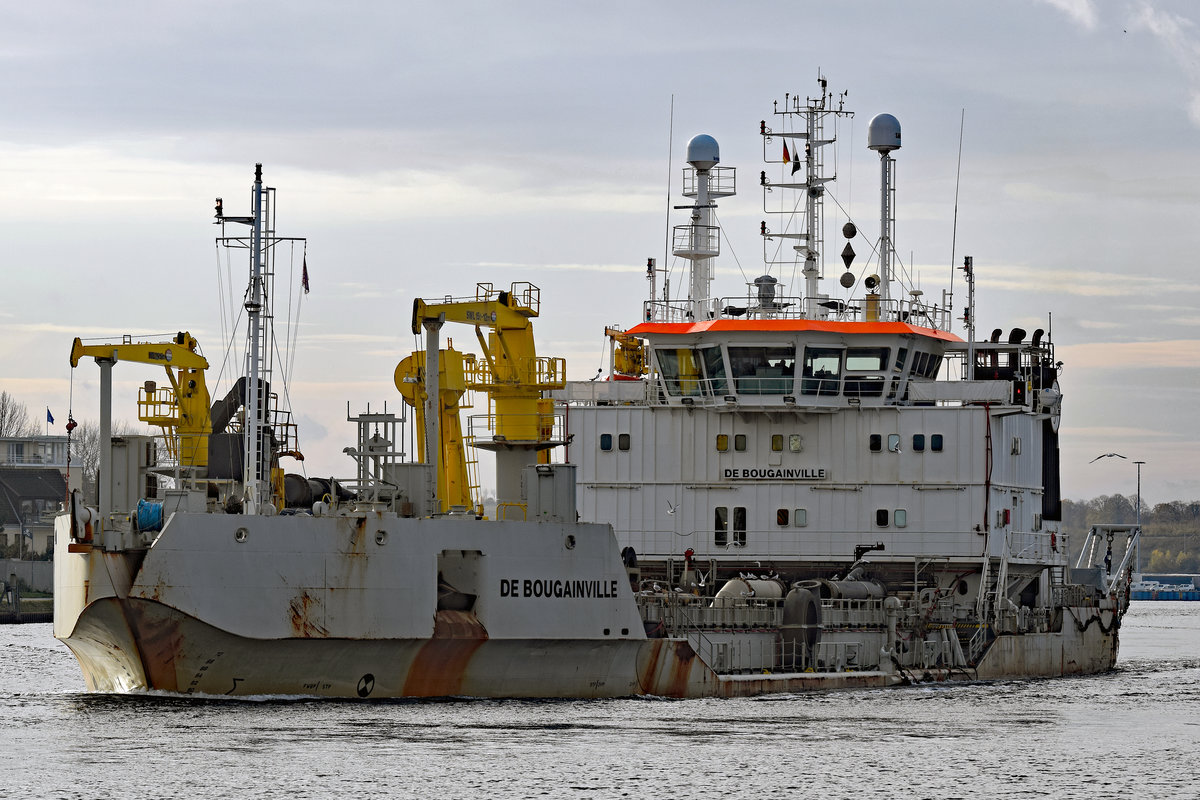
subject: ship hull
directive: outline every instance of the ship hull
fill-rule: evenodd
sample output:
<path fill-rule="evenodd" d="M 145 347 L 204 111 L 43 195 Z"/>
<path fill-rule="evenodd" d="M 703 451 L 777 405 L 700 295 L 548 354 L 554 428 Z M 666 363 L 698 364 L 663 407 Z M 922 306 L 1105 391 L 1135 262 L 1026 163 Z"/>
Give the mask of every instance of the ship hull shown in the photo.
<path fill-rule="evenodd" d="M 1098 624 L 1083 632 L 1074 629 L 998 637 L 976 668 L 765 674 L 718 674 L 702 661 L 686 639 L 617 640 L 491 640 L 480 637 L 477 628 L 444 612 L 430 639 L 368 640 L 332 639 L 253 639 L 220 630 L 152 600 L 105 598 L 88 607 L 65 642 L 78 659 L 89 690 L 110 692 L 161 691 L 184 694 L 239 696 L 303 696 L 376 699 L 457 696 L 504 698 L 722 697 L 886 687 L 913 682 L 1042 678 L 1095 673 L 1111 670 L 1116 658 L 1117 631 L 1105 633 Z"/>
<path fill-rule="evenodd" d="M 1113 667 L 1118 636 L 1112 612 L 1089 607 L 1063 610 L 1061 630 L 997 636 L 973 668 L 907 670 L 883 661 L 881 668 L 784 673 L 770 668 L 716 671 L 700 654 L 701 642 L 687 637 L 648 638 L 609 527 L 596 525 L 413 520 L 387 516 L 318 519 L 254 518 L 177 514 L 148 549 L 122 552 L 72 543 L 66 518 L 60 518 L 56 582 L 55 634 L 76 654 L 89 690 L 115 692 L 153 690 L 184 694 L 247 696 L 278 695 L 369 699 L 442 696 L 590 698 L 639 696 L 718 697 L 890 686 L 920 680 L 1028 678 L 1099 672 Z M 469 608 L 445 608 L 445 583 L 469 589 Z M 731 635 L 762 636 L 760 630 Z"/>

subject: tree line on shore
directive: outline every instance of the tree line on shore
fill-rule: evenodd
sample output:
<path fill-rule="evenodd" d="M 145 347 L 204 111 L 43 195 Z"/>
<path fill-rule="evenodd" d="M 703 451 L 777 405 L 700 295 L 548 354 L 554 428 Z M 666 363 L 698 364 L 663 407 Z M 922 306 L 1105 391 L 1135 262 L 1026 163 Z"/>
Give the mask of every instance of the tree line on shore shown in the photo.
<path fill-rule="evenodd" d="M 1200 573 L 1200 501 L 1170 501 L 1151 505 L 1142 499 L 1140 520 L 1142 529 L 1141 547 L 1142 559 L 1141 572 L 1156 573 Z M 1072 558 L 1076 556 L 1090 527 L 1097 524 L 1134 524 L 1138 522 L 1137 496 L 1114 494 L 1079 501 L 1063 500 L 1062 521 L 1064 531 L 1071 536 Z"/>

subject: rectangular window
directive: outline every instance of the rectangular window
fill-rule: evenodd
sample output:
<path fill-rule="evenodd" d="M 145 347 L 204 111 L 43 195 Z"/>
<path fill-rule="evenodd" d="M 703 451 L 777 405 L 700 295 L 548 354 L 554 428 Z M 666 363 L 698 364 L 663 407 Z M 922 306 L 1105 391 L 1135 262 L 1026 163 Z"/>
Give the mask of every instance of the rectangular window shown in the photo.
<path fill-rule="evenodd" d="M 842 349 L 814 347 L 806 347 L 802 374 L 801 393 L 806 395 L 835 396 L 839 393 L 841 372 Z"/>
<path fill-rule="evenodd" d="M 887 448 L 889 452 L 897 453 L 900 452 L 900 438 L 899 434 L 888 434 L 888 443 Z"/>
<path fill-rule="evenodd" d="M 796 453 L 801 452 L 802 448 L 802 438 L 800 434 L 789 434 L 789 447 L 790 451 Z"/>
<path fill-rule="evenodd" d="M 773 434 L 771 437 L 771 450 L 774 452 L 782 452 L 784 442 L 784 438 L 782 434 Z"/>
<path fill-rule="evenodd" d="M 613 450 L 612 433 L 603 433 L 600 437 L 600 449 L 603 451 L 609 451 Z"/>
<path fill-rule="evenodd" d="M 695 349 L 681 348 L 660 348 L 655 350 L 659 371 L 669 394 L 679 396 L 720 395 L 728 391 L 724 360 L 719 345 Z"/>
<path fill-rule="evenodd" d="M 1011 450 L 1011 455 L 1017 455 L 1021 453 L 1021 437 L 1013 437 L 1012 441 Z"/>
<path fill-rule="evenodd" d="M 875 513 L 875 524 L 879 527 L 888 527 L 889 521 L 889 511 L 886 509 L 877 509 Z"/>
<path fill-rule="evenodd" d="M 847 371 L 863 371 L 874 372 L 886 370 L 890 351 L 888 347 L 878 347 L 876 348 L 847 348 L 845 364 Z"/>
<path fill-rule="evenodd" d="M 786 527 L 789 523 L 789 509 L 785 508 L 781 508 L 777 510 L 777 526 Z"/>
<path fill-rule="evenodd" d="M 908 352 L 907 348 L 899 348 L 894 368 L 895 372 L 902 372 L 904 368 Z"/>
<path fill-rule="evenodd" d="M 631 442 L 630 434 L 626 433 L 622 433 L 618 435 L 618 449 L 622 451 L 629 451 Z"/>
<path fill-rule="evenodd" d="M 747 515 L 745 507 L 735 507 L 733 521 L 734 545 L 739 546 L 745 546 L 746 542 Z"/>
<path fill-rule="evenodd" d="M 932 434 L 930 437 L 930 450 L 934 452 L 941 452 L 943 449 L 943 434 Z"/>
<path fill-rule="evenodd" d="M 737 393 L 755 395 L 792 394 L 794 385 L 795 351 L 794 346 L 776 347 L 732 347 L 728 348 L 731 372 Z"/>
<path fill-rule="evenodd" d="M 925 375 L 929 378 L 932 379 L 936 378 L 942 361 L 942 355 L 931 354 Z"/>
<path fill-rule="evenodd" d="M 734 438 L 734 447 L 735 451 L 744 452 L 747 448 L 747 438 L 745 434 L 736 434 Z"/>
<path fill-rule="evenodd" d="M 681 396 L 693 396 L 701 394 L 701 371 L 694 351 L 686 348 L 662 348 L 655 351 L 660 373 L 663 378 L 667 392 L 672 395 Z"/>
<path fill-rule="evenodd" d="M 925 448 L 925 434 L 914 434 L 912 438 L 912 447 L 914 452 L 924 452 Z"/>
<path fill-rule="evenodd" d="M 882 452 L 882 436 L 879 434 L 870 434 L 869 441 L 869 448 L 871 452 Z"/>
<path fill-rule="evenodd" d="M 719 346 L 703 347 L 697 351 L 703 366 L 710 393 L 716 395 L 722 395 L 728 392 L 724 360 Z"/>
<path fill-rule="evenodd" d="M 896 527 L 903 528 L 907 526 L 907 513 L 905 509 L 896 509 L 893 513 L 893 522 Z"/>
<path fill-rule="evenodd" d="M 728 545 L 728 507 L 716 507 L 714 517 L 714 545 L 720 547 L 724 547 Z"/>
<path fill-rule="evenodd" d="M 729 447 L 729 438 L 727 434 L 718 434 L 716 438 L 716 449 L 720 452 L 727 452 Z"/>
<path fill-rule="evenodd" d="M 798 508 L 794 509 L 793 520 L 794 527 L 807 527 L 807 510 L 803 508 Z"/>

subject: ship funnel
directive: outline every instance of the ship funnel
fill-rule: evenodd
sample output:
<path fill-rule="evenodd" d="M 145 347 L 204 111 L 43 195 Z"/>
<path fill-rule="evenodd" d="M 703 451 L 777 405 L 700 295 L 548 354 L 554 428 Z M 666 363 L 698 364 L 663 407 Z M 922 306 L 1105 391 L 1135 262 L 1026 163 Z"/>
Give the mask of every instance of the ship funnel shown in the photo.
<path fill-rule="evenodd" d="M 700 134 L 693 137 L 687 145 L 687 160 L 696 170 L 710 170 L 720 162 L 718 142 L 711 136 L 706 134 Z"/>
<path fill-rule="evenodd" d="M 868 132 L 868 148 L 874 150 L 885 153 L 901 148 L 901 129 L 899 121 L 892 114 L 882 113 L 877 115 L 870 121 Z"/>

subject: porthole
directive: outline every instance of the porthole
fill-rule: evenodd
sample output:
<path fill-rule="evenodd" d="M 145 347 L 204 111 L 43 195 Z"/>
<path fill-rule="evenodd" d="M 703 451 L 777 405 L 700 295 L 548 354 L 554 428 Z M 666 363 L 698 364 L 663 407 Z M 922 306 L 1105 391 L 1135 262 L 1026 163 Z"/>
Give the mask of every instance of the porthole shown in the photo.
<path fill-rule="evenodd" d="M 234 537 L 237 542 L 242 543 L 246 541 L 248 537 L 248 529 L 244 527 L 238 527 L 235 532 Z"/>

